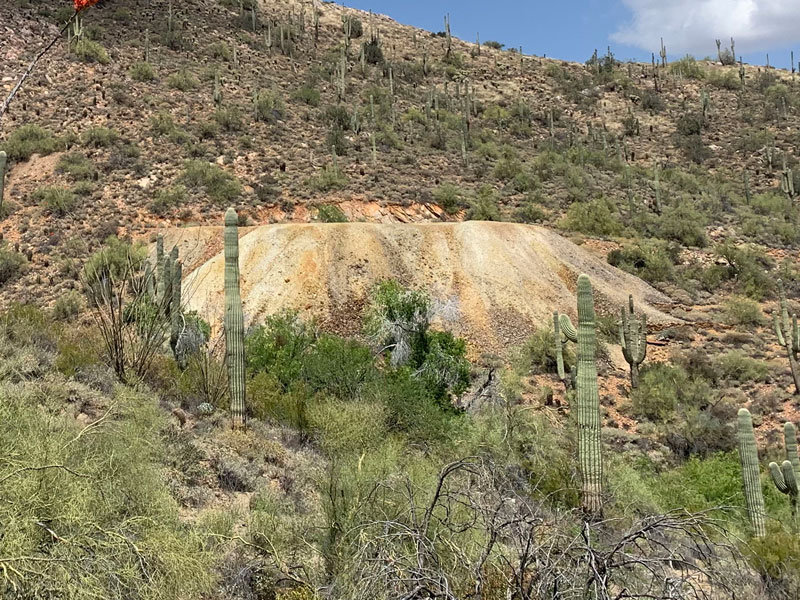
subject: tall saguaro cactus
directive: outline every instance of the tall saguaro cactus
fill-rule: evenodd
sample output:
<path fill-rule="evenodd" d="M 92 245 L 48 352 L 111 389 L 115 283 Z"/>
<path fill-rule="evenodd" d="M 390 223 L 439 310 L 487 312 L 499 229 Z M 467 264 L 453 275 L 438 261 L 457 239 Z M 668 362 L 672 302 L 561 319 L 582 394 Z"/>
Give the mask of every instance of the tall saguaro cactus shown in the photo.
<path fill-rule="evenodd" d="M 639 380 L 639 367 L 646 358 L 647 346 L 647 326 L 646 315 L 642 314 L 641 318 L 637 321 L 634 312 L 634 303 L 632 295 L 629 295 L 629 303 L 628 310 L 621 308 L 619 326 L 619 342 L 622 348 L 624 357 L 630 367 L 631 387 L 634 389 L 638 388 Z"/>
<path fill-rule="evenodd" d="M 224 279 L 225 306 L 224 321 L 228 383 L 232 424 L 235 429 L 245 426 L 245 365 L 244 342 L 244 321 L 239 282 L 239 262 L 238 215 L 232 206 L 225 214 L 224 247 L 225 264 Z"/>
<path fill-rule="evenodd" d="M 603 474 L 600 433 L 601 427 L 596 362 L 596 334 L 595 313 L 592 288 L 589 277 L 585 274 L 579 276 L 577 284 L 578 305 L 577 352 L 577 384 L 576 399 L 578 434 L 578 458 L 582 481 L 582 506 L 590 515 L 600 515 L 602 511 L 602 478 Z"/>
<path fill-rule="evenodd" d="M 758 455 L 751 415 L 747 409 L 743 408 L 738 411 L 737 439 L 742 471 L 742 476 L 747 508 L 754 537 L 764 537 L 766 533 L 765 520 L 765 506 L 761 487 Z"/>
<path fill-rule="evenodd" d="M 798 362 L 800 351 L 800 328 L 798 328 L 798 322 L 797 315 L 793 314 L 790 320 L 785 290 L 782 280 L 778 279 L 778 284 L 780 299 L 780 315 L 776 312 L 774 316 L 774 325 L 779 344 L 786 349 L 795 386 L 795 394 L 800 394 L 800 368 L 798 368 Z"/>
<path fill-rule="evenodd" d="M 4 193 L 4 185 L 7 162 L 7 155 L 5 151 L 0 151 L 0 218 L 2 218 L 2 214 Z"/>
<path fill-rule="evenodd" d="M 800 482 L 800 457 L 798 457 L 796 430 L 794 426 L 791 422 L 784 423 L 784 435 L 787 458 L 780 466 L 774 462 L 769 463 L 769 468 L 772 479 L 777 489 L 782 493 L 788 496 L 792 513 L 793 522 L 796 520 L 796 516 L 798 500 L 798 482 Z"/>

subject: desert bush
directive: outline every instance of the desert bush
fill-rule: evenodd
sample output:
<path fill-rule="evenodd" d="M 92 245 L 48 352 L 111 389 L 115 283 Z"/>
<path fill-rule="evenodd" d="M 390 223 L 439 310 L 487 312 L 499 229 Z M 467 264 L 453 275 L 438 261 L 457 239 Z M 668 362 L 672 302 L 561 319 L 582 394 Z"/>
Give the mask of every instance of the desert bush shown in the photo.
<path fill-rule="evenodd" d="M 188 69 L 184 68 L 169 75 L 166 80 L 168 87 L 184 92 L 196 89 L 199 85 L 199 81 Z"/>
<path fill-rule="evenodd" d="M 119 134 L 112 129 L 100 126 L 98 127 L 92 127 L 81 134 L 81 142 L 84 146 L 94 148 L 103 148 L 108 147 L 117 142 L 119 138 Z"/>
<path fill-rule="evenodd" d="M 131 65 L 128 71 L 129 75 L 134 81 L 141 82 L 149 82 L 156 79 L 156 75 L 155 71 L 150 63 L 143 61 L 137 61 Z"/>
<path fill-rule="evenodd" d="M 111 61 L 105 48 L 99 42 L 82 37 L 72 44 L 72 51 L 77 58 L 82 62 L 91 63 L 107 64 Z"/>
<path fill-rule="evenodd" d="M 78 198 L 68 189 L 56 186 L 40 187 L 34 193 L 34 197 L 45 209 L 49 213 L 55 216 L 63 217 L 71 213 L 78 206 Z"/>
<path fill-rule="evenodd" d="M 318 208 L 317 217 L 320 222 L 327 223 L 341 223 L 348 222 L 348 218 L 339 206 L 335 205 L 320 205 Z"/>
<path fill-rule="evenodd" d="M 740 296 L 732 296 L 726 300 L 723 306 L 724 319 L 728 324 L 736 326 L 759 326 L 764 324 L 764 318 L 760 306 L 758 303 L 748 298 Z"/>
<path fill-rule="evenodd" d="M 590 235 L 605 236 L 614 236 L 622 234 L 622 227 L 616 209 L 609 199 L 599 198 L 586 202 L 575 202 L 571 204 L 562 222 L 563 226 L 567 229 Z"/>
<path fill-rule="evenodd" d="M 769 372 L 769 368 L 767 364 L 763 362 L 749 357 L 737 350 L 732 350 L 717 358 L 716 362 L 722 379 L 733 382 L 739 383 L 764 382 Z"/>
<path fill-rule="evenodd" d="M 313 190 L 319 192 L 325 192 L 337 189 L 344 189 L 350 181 L 340 168 L 336 164 L 324 165 L 318 175 L 309 178 L 305 183 Z"/>
<path fill-rule="evenodd" d="M 150 126 L 152 131 L 155 136 L 164 136 L 171 135 L 177 128 L 174 119 L 171 114 L 165 111 L 161 111 L 154 115 L 150 119 Z"/>
<path fill-rule="evenodd" d="M 213 117 L 217 124 L 225 131 L 232 132 L 241 131 L 243 127 L 242 117 L 241 112 L 238 108 L 234 106 L 235 107 L 221 108 L 215 111 Z"/>
<path fill-rule="evenodd" d="M 186 201 L 187 191 L 185 186 L 179 184 L 171 187 L 158 190 L 155 198 L 150 204 L 150 210 L 156 214 L 163 214 L 183 204 Z"/>
<path fill-rule="evenodd" d="M 83 154 L 75 152 L 71 152 L 63 155 L 56 166 L 57 172 L 68 174 L 75 180 L 88 179 L 93 178 L 96 172 L 92 162 Z"/>
<path fill-rule="evenodd" d="M 674 266 L 678 259 L 679 249 L 676 245 L 654 240 L 643 240 L 631 245 L 625 245 L 608 253 L 607 260 L 611 265 L 633 274 L 651 283 L 670 281 L 674 278 L 675 272 Z"/>
<path fill-rule="evenodd" d="M 466 205 L 466 200 L 467 196 L 466 192 L 454 184 L 448 183 L 444 183 L 433 191 L 433 195 L 435 202 L 445 210 L 449 214 L 454 214 Z"/>
<path fill-rule="evenodd" d="M 242 186 L 236 177 L 228 173 L 218 166 L 201 160 L 189 160 L 184 165 L 184 171 L 180 178 L 181 182 L 185 183 L 188 188 L 203 188 L 210 199 L 220 206 L 230 205 L 238 198 L 242 191 Z"/>
<path fill-rule="evenodd" d="M 264 324 L 252 330 L 246 338 L 245 345 L 248 371 L 255 373 L 263 372 L 275 378 L 284 390 L 300 378 L 305 358 L 318 337 L 314 323 L 304 323 L 295 312 L 284 312 L 266 317 Z"/>
<path fill-rule="evenodd" d="M 557 373 L 557 363 L 555 345 L 554 331 L 552 327 L 540 327 L 529 337 L 521 348 L 520 357 L 524 362 L 524 366 L 527 370 L 532 367 L 535 372 L 546 373 Z M 570 365 L 575 364 L 575 357 L 569 344 L 563 344 L 562 351 L 565 367 L 569 373 Z"/>
<path fill-rule="evenodd" d="M 315 107 L 319 105 L 321 96 L 319 90 L 311 84 L 308 83 L 298 88 L 292 92 L 291 97 L 294 100 Z"/>
<path fill-rule="evenodd" d="M 283 117 L 285 107 L 277 89 L 263 90 L 258 91 L 254 98 L 254 114 L 256 121 L 263 121 L 274 124 Z"/>
<path fill-rule="evenodd" d="M 70 320 L 81 312 L 83 305 L 81 296 L 78 292 L 71 290 L 57 299 L 53 307 L 53 315 L 54 319 L 62 321 Z"/>
<path fill-rule="evenodd" d="M 15 161 L 26 160 L 34 154 L 46 155 L 55 151 L 58 146 L 58 141 L 51 132 L 37 125 L 30 124 L 22 126 L 10 133 L 6 141 L 0 146 L 7 154 L 9 159 Z"/>
<path fill-rule="evenodd" d="M 505 45 L 497 41 L 492 40 L 488 40 L 484 42 L 483 41 L 483 45 L 490 48 L 498 50 L 502 50 L 505 46 Z"/>
<path fill-rule="evenodd" d="M 666 207 L 658 220 L 657 229 L 658 237 L 678 242 L 685 246 L 702 247 L 706 245 L 706 236 L 704 226 L 706 222 L 706 217 L 687 201 L 679 201 L 674 205 Z"/>
<path fill-rule="evenodd" d="M 9 249 L 5 243 L 0 243 L 0 286 L 13 279 L 23 272 L 27 264 L 27 260 L 23 254 Z"/>
<path fill-rule="evenodd" d="M 363 36 L 363 25 L 360 19 L 356 17 L 348 15 L 348 16 L 343 17 L 343 32 L 349 35 L 349 39 L 356 39 Z"/>
<path fill-rule="evenodd" d="M 698 63 L 695 58 L 687 55 L 687 56 L 677 61 L 672 62 L 669 66 L 670 73 L 679 74 L 688 79 L 700 80 L 704 79 L 706 74 L 703 68 Z"/>
<path fill-rule="evenodd" d="M 468 210 L 465 216 L 465 220 L 488 221 L 498 221 L 502 220 L 495 192 L 488 184 L 482 186 L 478 191 L 476 197 L 470 201 Z"/>

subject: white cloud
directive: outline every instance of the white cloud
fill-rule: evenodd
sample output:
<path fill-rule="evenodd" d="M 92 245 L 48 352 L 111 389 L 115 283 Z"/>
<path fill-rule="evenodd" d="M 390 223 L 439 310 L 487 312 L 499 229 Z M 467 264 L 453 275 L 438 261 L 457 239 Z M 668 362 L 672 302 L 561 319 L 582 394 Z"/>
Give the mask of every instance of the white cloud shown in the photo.
<path fill-rule="evenodd" d="M 669 54 L 691 53 L 701 55 L 714 55 L 716 51 L 715 39 L 721 39 L 725 48 L 732 36 L 735 40 L 737 54 L 761 51 L 771 48 L 788 46 L 800 39 L 800 30 L 797 25 L 797 19 L 800 12 L 800 0 L 621 0 L 632 11 L 632 21 L 621 26 L 611 37 L 614 41 L 650 50 L 658 50 L 662 36 Z"/>

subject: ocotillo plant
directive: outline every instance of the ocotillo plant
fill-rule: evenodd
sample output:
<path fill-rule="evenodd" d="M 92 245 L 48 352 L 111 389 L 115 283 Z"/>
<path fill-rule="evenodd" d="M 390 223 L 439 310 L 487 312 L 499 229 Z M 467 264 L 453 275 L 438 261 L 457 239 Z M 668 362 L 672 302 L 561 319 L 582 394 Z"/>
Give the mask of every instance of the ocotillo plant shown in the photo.
<path fill-rule="evenodd" d="M 619 325 L 619 341 L 622 348 L 624 357 L 630 366 L 631 387 L 634 389 L 638 388 L 639 378 L 639 367 L 646 358 L 647 346 L 647 326 L 646 315 L 642 314 L 639 320 L 635 319 L 633 298 L 630 294 L 628 310 L 621 308 Z"/>
<path fill-rule="evenodd" d="M 792 520 L 795 521 L 798 501 L 798 481 L 800 481 L 800 459 L 798 455 L 796 431 L 794 425 L 790 422 L 784 423 L 784 435 L 787 458 L 780 466 L 774 462 L 769 463 L 769 468 L 772 479 L 777 489 L 782 493 L 788 496 L 792 513 Z"/>
<path fill-rule="evenodd" d="M 754 537 L 764 537 L 766 532 L 765 523 L 765 507 L 761 485 L 758 455 L 751 415 L 747 409 L 743 408 L 738 411 L 738 425 L 737 430 L 738 448 L 741 462 L 743 483 L 746 503 Z"/>
<path fill-rule="evenodd" d="M 780 345 L 786 349 L 792 375 L 795 387 L 795 394 L 800 394 L 800 370 L 798 367 L 798 354 L 800 354 L 800 330 L 798 326 L 797 314 L 793 314 L 790 320 L 785 290 L 782 280 L 778 279 L 778 284 L 780 300 L 780 317 L 777 312 L 774 315 L 774 328 Z"/>
<path fill-rule="evenodd" d="M 591 283 L 587 275 L 580 275 L 577 284 L 578 305 L 577 354 L 577 382 L 576 401 L 578 432 L 578 458 L 582 481 L 582 506 L 590 515 L 599 516 L 602 512 L 602 477 L 603 473 L 600 435 L 601 427 L 596 362 L 596 336 L 595 313 Z"/>
<path fill-rule="evenodd" d="M 245 425 L 245 365 L 244 342 L 244 322 L 239 283 L 239 263 L 238 216 L 236 212 L 232 206 L 225 214 L 224 247 L 225 264 L 224 279 L 225 304 L 224 323 L 226 350 L 226 362 L 228 373 L 228 384 L 232 425 L 235 430 Z"/>

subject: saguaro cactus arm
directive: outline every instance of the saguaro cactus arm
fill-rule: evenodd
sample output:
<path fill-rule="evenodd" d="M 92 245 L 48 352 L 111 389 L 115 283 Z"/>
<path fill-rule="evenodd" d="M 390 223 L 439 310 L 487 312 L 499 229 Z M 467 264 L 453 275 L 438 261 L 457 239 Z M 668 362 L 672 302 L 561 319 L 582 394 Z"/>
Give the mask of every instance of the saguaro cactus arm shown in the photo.
<path fill-rule="evenodd" d="M 577 331 L 571 321 L 568 315 L 562 314 L 559 316 L 559 320 L 561 331 L 568 340 L 573 342 L 577 342 Z"/>

